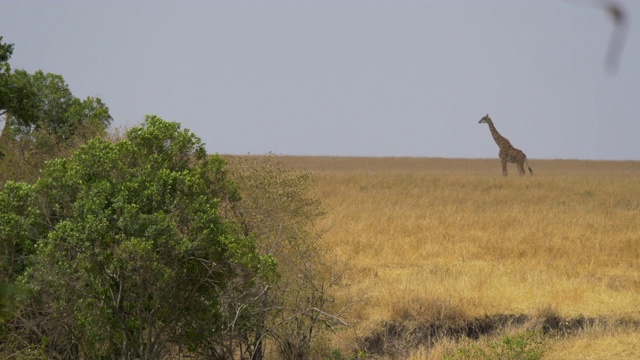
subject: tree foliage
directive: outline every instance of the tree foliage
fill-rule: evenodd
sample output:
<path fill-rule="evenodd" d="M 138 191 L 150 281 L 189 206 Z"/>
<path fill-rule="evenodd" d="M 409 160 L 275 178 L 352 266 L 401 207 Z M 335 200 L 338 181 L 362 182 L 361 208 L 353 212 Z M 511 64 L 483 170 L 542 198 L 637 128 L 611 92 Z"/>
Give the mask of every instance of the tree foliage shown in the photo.
<path fill-rule="evenodd" d="M 0 36 L 0 73 L 3 73 L 8 72 L 9 67 L 8 66 L 8 61 L 12 55 L 13 51 L 13 44 L 4 43 L 3 40 L 3 36 Z"/>
<path fill-rule="evenodd" d="M 161 358 L 176 349 L 187 349 L 196 354 L 224 329 L 223 295 L 231 289 L 239 293 L 251 287 L 260 274 L 269 272 L 273 265 L 269 257 L 258 257 L 253 239 L 242 234 L 233 222 L 225 220 L 220 209 L 238 200 L 237 191 L 225 172 L 225 161 L 219 156 L 208 157 L 200 139 L 177 124 L 149 115 L 143 125 L 130 130 L 125 140 L 114 144 L 98 138 L 90 141 L 68 159 L 53 160 L 46 165 L 39 180 L 33 185 L 9 182 L 1 193 L 0 200 L 12 206 L 0 208 L 0 217 L 11 220 L 2 222 L 1 242 L 9 249 L 2 249 L 5 262 L 4 278 L 17 278 L 29 292 L 11 323 L 14 338 L 19 337 L 21 343 L 42 348 L 47 357 L 74 358 L 78 357 Z M 10 253 L 15 258 L 23 261 L 8 262 Z"/>
<path fill-rule="evenodd" d="M 9 44 L 2 42 L 3 38 L 4 37 L 0 36 L 0 116 L 3 116 L 6 112 L 7 105 L 10 98 L 10 94 L 8 84 L 8 76 L 10 72 L 10 66 L 8 62 L 12 55 L 13 51 L 13 44 Z M 0 146 L 0 160 L 4 156 L 4 152 Z"/>
<path fill-rule="evenodd" d="M 10 77 L 9 90 L 11 94 L 11 99 L 7 106 L 7 110 L 10 114 L 9 121 L 5 126 L 11 129 L 11 135 L 17 138 L 29 136 L 40 129 L 44 129 L 58 136 L 60 141 L 69 141 L 73 136 L 78 126 L 89 119 L 94 121 L 106 128 L 110 123 L 111 119 L 105 106 L 99 98 L 88 98 L 83 101 L 74 97 L 61 75 L 45 73 L 40 70 L 32 74 L 22 70 L 15 70 Z"/>
<path fill-rule="evenodd" d="M 6 108 L 10 98 L 10 94 L 8 88 L 8 76 L 10 72 L 10 67 L 8 61 L 12 55 L 13 49 L 13 44 L 7 44 L 2 42 L 2 36 L 0 36 L 0 116 L 6 112 Z"/>
<path fill-rule="evenodd" d="M 34 182 L 45 161 L 58 157 L 68 156 L 82 144 L 95 136 L 103 134 L 110 124 L 112 120 L 107 107 L 100 98 L 88 96 L 84 101 L 74 96 L 61 75 L 37 71 L 31 74 L 24 70 L 11 71 L 8 61 L 13 51 L 13 45 L 3 44 L 0 40 L 0 116 L 4 116 L 4 127 L 0 141 L 0 149 L 5 157 L 0 164 L 0 185 L 10 179 Z"/>

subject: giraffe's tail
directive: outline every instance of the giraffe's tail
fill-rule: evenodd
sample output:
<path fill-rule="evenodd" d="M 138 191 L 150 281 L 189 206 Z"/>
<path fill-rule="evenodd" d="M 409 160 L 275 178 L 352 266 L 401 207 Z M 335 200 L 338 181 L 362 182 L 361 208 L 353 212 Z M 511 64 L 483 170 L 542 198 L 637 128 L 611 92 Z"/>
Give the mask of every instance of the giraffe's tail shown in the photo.
<path fill-rule="evenodd" d="M 528 160 L 525 155 L 525 161 L 527 164 L 528 169 L 530 173 L 530 175 L 533 175 L 533 172 L 531 168 L 528 163 Z"/>

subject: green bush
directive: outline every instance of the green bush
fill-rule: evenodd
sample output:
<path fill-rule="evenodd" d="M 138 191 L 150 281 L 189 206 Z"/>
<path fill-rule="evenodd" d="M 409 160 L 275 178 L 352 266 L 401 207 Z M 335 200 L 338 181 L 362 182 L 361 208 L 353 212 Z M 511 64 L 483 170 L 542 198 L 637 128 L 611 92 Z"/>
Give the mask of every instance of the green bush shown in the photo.
<path fill-rule="evenodd" d="M 0 279 L 13 280 L 29 292 L 16 302 L 15 317 L 5 313 L 7 330 L 0 342 L 15 344 L 20 348 L 4 349 L 6 355 L 40 346 L 47 358 L 164 358 L 173 348 L 185 348 L 210 358 L 228 358 L 227 354 L 211 346 L 211 340 L 223 333 L 225 326 L 225 293 L 245 293 L 260 276 L 272 272 L 274 263 L 270 255 L 260 256 L 257 252 L 254 239 L 243 234 L 235 223 L 223 217 L 221 207 L 239 200 L 235 185 L 227 176 L 224 159 L 219 156 L 208 156 L 200 139 L 178 124 L 149 115 L 144 124 L 131 129 L 124 140 L 114 143 L 98 138 L 91 140 L 68 159 L 57 159 L 47 163 L 35 185 L 8 182 L 0 193 L 0 261 Z"/>

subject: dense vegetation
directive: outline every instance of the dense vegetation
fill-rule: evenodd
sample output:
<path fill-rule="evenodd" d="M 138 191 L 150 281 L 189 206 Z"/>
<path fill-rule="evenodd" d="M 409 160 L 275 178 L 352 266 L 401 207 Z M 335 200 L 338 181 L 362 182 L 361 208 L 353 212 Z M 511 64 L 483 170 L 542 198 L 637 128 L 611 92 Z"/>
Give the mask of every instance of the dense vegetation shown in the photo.
<path fill-rule="evenodd" d="M 209 156 L 201 140 L 189 130 L 155 116 L 147 116 L 143 124 L 129 129 L 121 138 L 107 139 L 111 118 L 105 104 L 98 98 L 76 99 L 60 75 L 11 70 L 8 62 L 14 47 L 0 41 L 0 114 L 5 119 L 1 142 L 0 183 L 0 358 L 92 358 L 155 359 L 185 356 L 220 359 L 246 358 L 261 359 L 269 353 L 285 358 L 311 358 L 318 335 L 324 328 L 343 322 L 331 312 L 332 290 L 340 279 L 326 263 L 313 224 L 322 213 L 319 203 L 309 196 L 309 175 L 286 170 L 270 157 L 257 160 L 232 159 L 232 165 L 219 155 Z"/>

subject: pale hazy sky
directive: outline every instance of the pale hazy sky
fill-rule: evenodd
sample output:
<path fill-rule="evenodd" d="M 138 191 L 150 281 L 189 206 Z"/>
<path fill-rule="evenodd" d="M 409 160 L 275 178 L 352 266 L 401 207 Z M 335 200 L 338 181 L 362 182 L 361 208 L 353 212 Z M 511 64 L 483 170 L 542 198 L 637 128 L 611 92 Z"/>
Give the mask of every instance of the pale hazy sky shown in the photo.
<path fill-rule="evenodd" d="M 148 1 L 6 1 L 0 5 L 0 35 L 15 46 L 11 67 L 61 74 L 77 97 L 99 96 L 108 104 L 116 126 L 139 124 L 146 114 L 155 114 L 191 129 L 206 142 L 208 151 L 226 154 L 260 154 L 446 157 L 473 158 L 497 157 L 498 150 L 486 125 L 477 123 L 488 112 L 500 132 L 531 159 L 552 158 L 640 160 L 640 1 L 621 1 L 630 19 L 626 41 L 617 73 L 612 75 L 604 70 L 606 52 L 614 26 L 607 13 L 586 1 L 532 0 L 472 0 L 406 1 L 402 0 Z"/>

